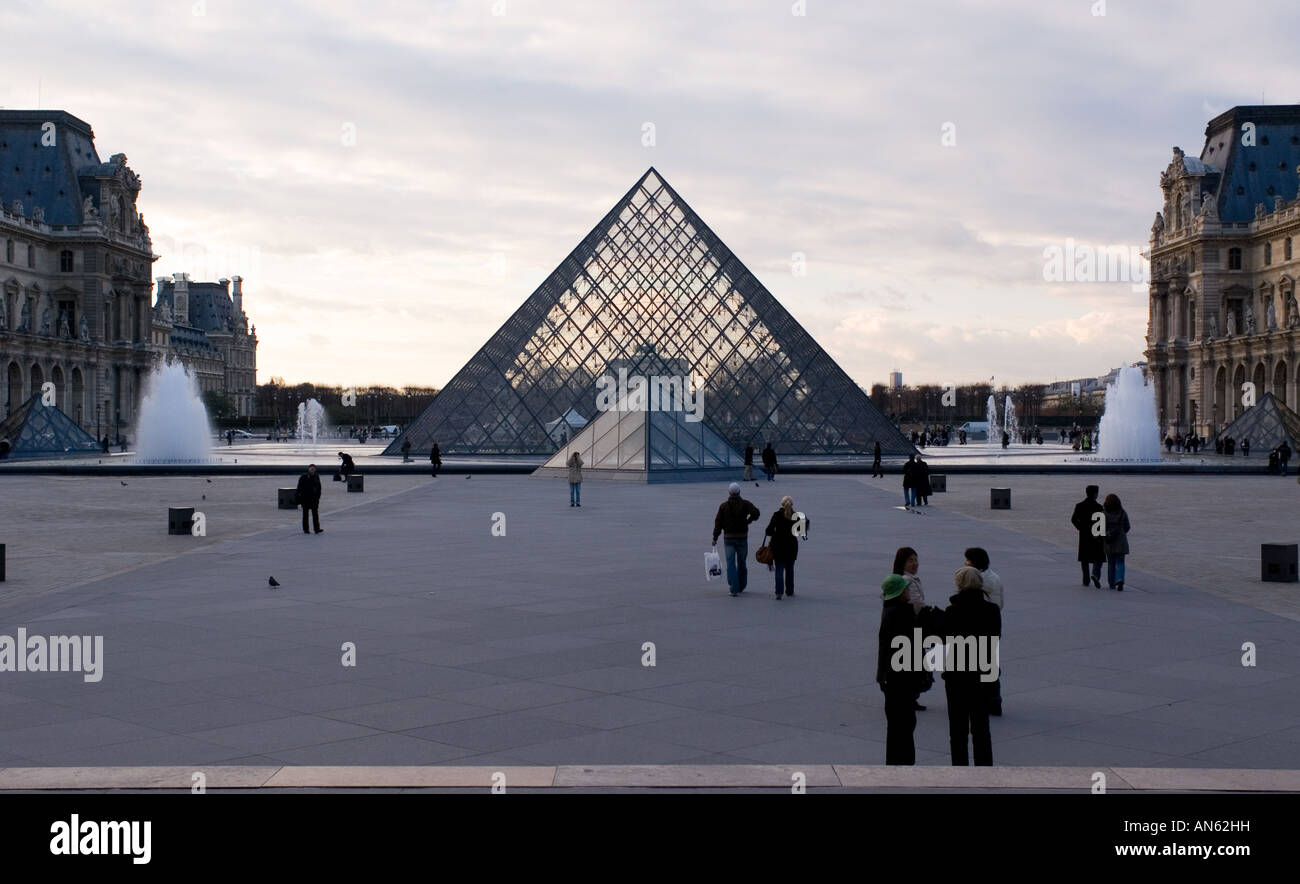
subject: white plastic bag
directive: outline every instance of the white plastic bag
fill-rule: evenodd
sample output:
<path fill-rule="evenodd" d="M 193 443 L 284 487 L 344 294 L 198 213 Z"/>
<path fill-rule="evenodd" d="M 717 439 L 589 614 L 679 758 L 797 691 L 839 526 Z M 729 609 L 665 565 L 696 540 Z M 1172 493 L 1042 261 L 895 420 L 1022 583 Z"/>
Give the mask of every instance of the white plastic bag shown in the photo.
<path fill-rule="evenodd" d="M 706 580 L 710 582 L 721 577 L 723 574 L 720 558 L 716 547 L 705 553 L 706 575 Z"/>

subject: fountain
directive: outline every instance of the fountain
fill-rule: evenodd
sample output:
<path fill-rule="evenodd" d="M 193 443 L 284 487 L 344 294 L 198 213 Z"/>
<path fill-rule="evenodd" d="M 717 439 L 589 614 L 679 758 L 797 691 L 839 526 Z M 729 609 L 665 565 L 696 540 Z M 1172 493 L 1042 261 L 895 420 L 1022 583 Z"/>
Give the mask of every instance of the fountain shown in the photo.
<path fill-rule="evenodd" d="M 1146 384 L 1142 371 L 1134 366 L 1122 366 L 1114 383 L 1107 386 L 1103 414 L 1098 428 L 1101 441 L 1097 453 L 1099 459 L 1127 461 L 1156 462 L 1161 460 L 1159 429 L 1157 418 L 1154 387 Z"/>
<path fill-rule="evenodd" d="M 1019 436 L 1020 429 L 1018 423 L 1016 412 L 1013 400 L 1008 395 L 1004 399 L 1004 430 L 1009 435 L 1011 444 L 1016 444 L 1020 441 Z"/>
<path fill-rule="evenodd" d="M 297 438 L 300 444 L 310 438 L 312 450 L 316 449 L 318 439 L 325 427 L 326 421 L 326 414 L 324 406 L 317 400 L 313 398 L 298 405 L 297 430 Z"/>
<path fill-rule="evenodd" d="M 988 431 L 987 444 L 992 447 L 1000 451 L 1001 441 L 1001 434 L 998 426 L 996 401 L 994 396 L 990 394 L 987 400 L 986 407 L 986 420 L 988 424 Z"/>
<path fill-rule="evenodd" d="M 212 461 L 213 431 L 195 379 L 179 361 L 156 364 L 146 383 L 146 393 L 142 401 L 136 427 L 136 461 L 148 463 L 196 463 Z"/>

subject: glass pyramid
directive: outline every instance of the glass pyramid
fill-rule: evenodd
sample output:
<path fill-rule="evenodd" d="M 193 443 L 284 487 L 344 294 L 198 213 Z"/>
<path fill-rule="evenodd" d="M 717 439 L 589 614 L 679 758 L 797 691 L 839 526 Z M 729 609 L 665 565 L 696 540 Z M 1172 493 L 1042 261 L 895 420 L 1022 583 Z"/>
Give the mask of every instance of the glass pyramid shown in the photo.
<path fill-rule="evenodd" d="M 886 454 L 907 454 L 916 450 L 652 167 L 439 393 L 432 403 L 384 452 L 395 455 L 407 439 L 415 450 L 428 451 L 436 441 L 444 453 L 487 455 L 552 454 L 561 446 L 554 428 L 590 422 L 597 417 L 597 379 L 625 366 L 630 374 L 648 377 L 664 366 L 701 380 L 705 421 L 733 449 L 770 441 L 779 454 L 868 454 L 877 440 Z"/>
<path fill-rule="evenodd" d="M 1249 439 L 1251 450 L 1266 454 L 1286 440 L 1293 451 L 1300 451 L 1300 416 L 1269 392 L 1265 394 L 1251 407 L 1247 409 L 1220 432 L 1217 438 L 1222 439 L 1232 438 L 1236 441 L 1238 450 L 1243 439 Z"/>
<path fill-rule="evenodd" d="M 42 457 L 92 454 L 101 451 L 100 445 L 74 421 L 55 406 L 43 405 L 42 393 L 36 393 L 14 411 L 0 425 L 0 439 L 7 440 L 11 446 L 7 458 Z"/>
<path fill-rule="evenodd" d="M 735 479 L 743 468 L 743 458 L 703 421 L 692 421 L 685 410 L 608 410 L 601 413 L 533 474 L 542 477 L 567 477 L 567 460 L 574 450 L 582 457 L 584 479 L 594 478 L 652 482 Z"/>

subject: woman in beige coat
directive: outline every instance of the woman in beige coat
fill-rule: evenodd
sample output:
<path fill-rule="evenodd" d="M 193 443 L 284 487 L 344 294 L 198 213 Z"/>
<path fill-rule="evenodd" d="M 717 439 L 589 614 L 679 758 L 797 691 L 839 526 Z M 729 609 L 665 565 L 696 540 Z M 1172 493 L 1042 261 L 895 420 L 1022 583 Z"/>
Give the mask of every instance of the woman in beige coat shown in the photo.
<path fill-rule="evenodd" d="M 580 499 L 580 487 L 582 480 L 582 470 L 583 462 L 579 453 L 576 449 L 567 461 L 570 490 L 570 506 L 581 506 Z"/>

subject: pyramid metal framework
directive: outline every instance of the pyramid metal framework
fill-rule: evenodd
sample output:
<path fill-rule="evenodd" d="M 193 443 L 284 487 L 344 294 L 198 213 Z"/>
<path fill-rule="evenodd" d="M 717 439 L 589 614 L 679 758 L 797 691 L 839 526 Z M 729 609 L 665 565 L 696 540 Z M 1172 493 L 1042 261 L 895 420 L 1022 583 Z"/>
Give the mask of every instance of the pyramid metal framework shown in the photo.
<path fill-rule="evenodd" d="M 734 448 L 770 441 L 779 454 L 868 454 L 877 440 L 885 454 L 901 455 L 915 450 L 867 396 L 791 316 L 652 167 L 451 380 L 428 407 L 384 452 L 395 455 L 407 439 L 415 450 L 428 451 L 436 441 L 444 454 L 505 455 L 553 454 L 561 444 L 547 428 L 573 411 L 589 422 L 597 416 L 597 381 L 617 363 L 648 376 L 662 363 L 684 366 L 689 374 L 702 379 L 705 422 Z"/>
<path fill-rule="evenodd" d="M 36 393 L 0 423 L 0 439 L 7 440 L 11 447 L 6 457 L 12 459 L 21 458 L 84 455 L 101 451 L 100 445 L 74 421 L 55 406 L 44 404 L 41 393 Z"/>
<path fill-rule="evenodd" d="M 539 477 L 567 478 L 567 462 L 572 452 L 577 450 L 583 461 L 583 479 L 609 479 L 649 483 L 735 479 L 743 468 L 743 457 L 702 421 L 691 421 L 686 411 L 610 410 L 602 413 L 576 435 L 532 475 Z"/>
<path fill-rule="evenodd" d="M 1300 451 L 1300 416 L 1269 392 L 1225 427 L 1216 438 L 1220 439 L 1233 438 L 1240 449 L 1241 439 L 1249 439 L 1252 450 L 1266 454 L 1286 439 L 1293 451 Z"/>

